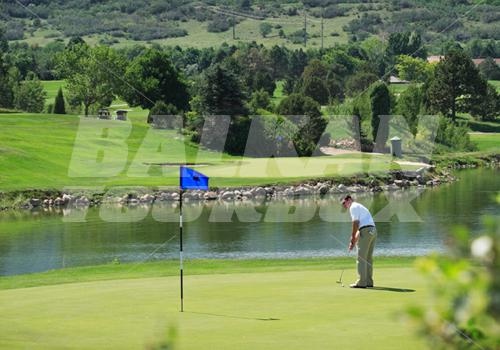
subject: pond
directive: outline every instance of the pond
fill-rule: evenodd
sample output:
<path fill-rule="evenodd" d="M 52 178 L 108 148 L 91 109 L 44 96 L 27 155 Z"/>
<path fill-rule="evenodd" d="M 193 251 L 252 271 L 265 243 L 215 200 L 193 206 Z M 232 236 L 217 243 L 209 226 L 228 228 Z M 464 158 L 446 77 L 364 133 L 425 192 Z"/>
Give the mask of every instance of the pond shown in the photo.
<path fill-rule="evenodd" d="M 162 203 L 152 206 L 148 205 L 124 208 L 116 205 L 85 209 L 0 211 L 0 275 L 14 275 L 75 266 L 105 264 L 113 261 L 128 262 L 178 258 L 178 203 Z M 185 204 L 184 255 L 189 259 L 207 258 L 236 259 L 269 258 L 302 258 L 346 256 L 350 232 L 350 219 L 348 213 L 342 210 L 339 201 L 341 194 L 322 197 L 309 197 L 259 202 L 198 202 Z M 370 209 L 375 217 L 379 234 L 375 254 L 387 256 L 417 256 L 444 250 L 447 236 L 456 225 L 464 225 L 476 234 L 482 230 L 482 216 L 486 214 L 496 216 L 500 215 L 500 208 L 494 199 L 500 188 L 499 169 L 474 169 L 458 171 L 459 181 L 434 188 L 419 189 L 373 194 L 355 194 L 355 198 Z"/>

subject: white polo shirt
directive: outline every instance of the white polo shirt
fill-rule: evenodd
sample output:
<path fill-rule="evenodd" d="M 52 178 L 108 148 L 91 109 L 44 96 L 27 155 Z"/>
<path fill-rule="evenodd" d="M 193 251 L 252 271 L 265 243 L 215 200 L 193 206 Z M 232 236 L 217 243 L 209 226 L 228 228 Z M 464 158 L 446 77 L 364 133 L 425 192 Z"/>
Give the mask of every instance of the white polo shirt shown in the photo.
<path fill-rule="evenodd" d="M 353 202 L 350 207 L 350 214 L 353 222 L 354 221 L 359 220 L 359 227 L 368 226 L 375 226 L 375 224 L 371 214 L 370 213 L 368 209 L 359 203 L 355 202 Z"/>

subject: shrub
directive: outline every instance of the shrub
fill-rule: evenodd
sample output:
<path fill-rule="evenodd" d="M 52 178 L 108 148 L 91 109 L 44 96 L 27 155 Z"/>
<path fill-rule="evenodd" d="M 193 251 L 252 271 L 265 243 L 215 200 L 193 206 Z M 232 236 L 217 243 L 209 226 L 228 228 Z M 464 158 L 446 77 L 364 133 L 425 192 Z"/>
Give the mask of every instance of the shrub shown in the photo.
<path fill-rule="evenodd" d="M 66 114 L 65 102 L 63 94 L 62 88 L 59 88 L 58 93 L 56 96 L 55 101 L 53 107 L 53 113 L 56 114 Z"/>
<path fill-rule="evenodd" d="M 459 151 L 473 151 L 475 147 L 473 143 L 471 142 L 469 134 L 469 128 L 463 123 L 458 123 L 456 126 L 454 123 L 450 123 L 447 118 L 441 118 L 435 141 L 449 149 Z"/>
<path fill-rule="evenodd" d="M 154 106 L 150 110 L 147 119 L 147 123 L 151 124 L 153 127 L 161 129 L 178 129 L 182 127 L 182 119 L 179 115 L 179 110 L 172 104 L 167 104 L 162 101 L 157 101 Z"/>
<path fill-rule="evenodd" d="M 225 17 L 221 16 L 218 16 L 215 18 L 208 24 L 207 29 L 208 32 L 212 32 L 216 33 L 228 31 L 231 26 L 232 23 Z"/>
<path fill-rule="evenodd" d="M 250 101 L 249 104 L 254 113 L 256 113 L 258 109 L 260 109 L 269 110 L 271 106 L 270 94 L 266 91 L 264 89 L 260 89 L 260 90 L 254 92 Z"/>
<path fill-rule="evenodd" d="M 38 113 L 42 112 L 44 109 L 46 94 L 41 83 L 33 74 L 28 74 L 27 80 L 23 81 L 15 88 L 14 95 L 14 103 L 16 108 L 27 112 Z"/>

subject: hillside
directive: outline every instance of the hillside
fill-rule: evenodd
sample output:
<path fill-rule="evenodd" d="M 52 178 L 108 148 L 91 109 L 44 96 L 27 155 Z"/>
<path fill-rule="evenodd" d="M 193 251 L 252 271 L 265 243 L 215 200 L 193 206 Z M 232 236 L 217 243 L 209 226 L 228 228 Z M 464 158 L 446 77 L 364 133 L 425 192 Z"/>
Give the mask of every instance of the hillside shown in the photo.
<path fill-rule="evenodd" d="M 498 1 L 482 1 L 478 4 L 471 1 L 430 1 L 408 0 L 398 2 L 385 0 L 367 3 L 356 0 L 309 0 L 301 2 L 256 1 L 244 0 L 235 1 L 212 0 L 195 1 L 187 0 L 153 1 L 146 0 L 130 1 L 115 0 L 77 1 L 24 0 L 0 4 L 0 19 L 6 23 L 7 38 L 42 46 L 54 40 L 66 40 L 70 37 L 80 36 L 90 43 L 98 43 L 121 47 L 136 43 L 152 43 L 196 47 L 210 47 L 225 42 L 243 42 L 254 41 L 271 46 L 276 44 L 297 47 L 305 45 L 312 47 L 330 46 L 336 43 L 346 43 L 349 39 L 360 40 L 375 34 L 383 38 L 389 33 L 403 30 L 416 30 L 422 32 L 424 42 L 430 45 L 430 51 L 439 52 L 439 47 L 444 41 L 451 40 L 465 43 L 475 39 L 500 40 Z M 303 35 L 305 23 L 307 35 Z"/>

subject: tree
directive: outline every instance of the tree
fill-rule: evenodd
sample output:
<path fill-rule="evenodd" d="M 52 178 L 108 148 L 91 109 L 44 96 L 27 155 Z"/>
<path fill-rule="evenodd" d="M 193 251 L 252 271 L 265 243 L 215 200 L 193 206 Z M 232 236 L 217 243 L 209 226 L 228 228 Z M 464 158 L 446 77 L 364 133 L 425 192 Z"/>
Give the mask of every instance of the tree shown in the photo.
<path fill-rule="evenodd" d="M 358 93 L 365 91 L 370 85 L 378 80 L 378 78 L 375 74 L 366 72 L 359 72 L 349 77 L 346 82 L 346 91 L 349 96 L 353 96 Z"/>
<path fill-rule="evenodd" d="M 0 107 L 10 108 L 13 107 L 14 97 L 14 93 L 13 88 L 14 86 L 13 81 L 11 78 L 12 76 L 9 71 L 10 67 L 10 64 L 8 64 L 5 57 L 8 47 L 7 41 L 4 36 L 4 30 L 2 26 L 0 26 Z"/>
<path fill-rule="evenodd" d="M 125 88 L 122 94 L 126 102 L 133 106 L 140 106 L 145 109 L 152 108 L 157 101 L 161 101 L 172 104 L 178 109 L 184 111 L 188 110 L 190 97 L 188 91 L 187 85 L 172 64 L 167 54 L 155 49 L 151 49 L 134 59 L 126 70 L 125 78 L 132 86 Z"/>
<path fill-rule="evenodd" d="M 418 124 L 418 117 L 422 109 L 423 103 L 423 93 L 422 89 L 418 86 L 412 84 L 405 90 L 401 93 L 399 98 L 397 102 L 397 113 L 404 116 L 411 132 L 414 136 L 417 134 Z"/>
<path fill-rule="evenodd" d="M 58 92 L 55 99 L 53 111 L 54 114 L 66 114 L 65 103 L 62 88 L 59 88 Z"/>
<path fill-rule="evenodd" d="M 68 99 L 72 105 L 78 105 L 83 104 L 84 108 L 84 115 L 88 115 L 91 107 L 96 106 L 101 107 L 108 106 L 116 96 L 120 94 L 125 84 L 122 78 L 124 74 L 126 65 L 124 58 L 108 47 L 102 46 L 90 47 L 84 44 L 77 44 L 57 56 L 57 72 L 60 77 L 66 79 L 66 88 Z"/>
<path fill-rule="evenodd" d="M 465 107 L 460 109 L 466 112 L 467 100 L 477 100 L 486 94 L 486 82 L 480 75 L 478 70 L 467 54 L 461 50 L 452 50 L 435 67 L 433 78 L 428 89 L 428 99 L 431 107 L 447 116 L 451 117 L 452 121 L 455 121 L 457 112 L 460 106 Z M 459 105 L 459 99 L 463 102 Z"/>
<path fill-rule="evenodd" d="M 397 69 L 400 78 L 408 81 L 419 82 L 425 82 L 431 77 L 432 73 L 432 65 L 423 59 L 410 57 L 411 56 L 401 55 L 397 59 L 396 69 Z"/>
<path fill-rule="evenodd" d="M 26 81 L 23 81 L 15 88 L 14 93 L 15 98 L 14 99 L 15 108 L 28 112 L 39 113 L 43 111 L 45 102 L 46 94 L 40 81 L 36 77 L 33 73 L 27 75 Z"/>
<path fill-rule="evenodd" d="M 420 34 L 416 32 L 411 32 L 396 32 L 390 34 L 386 51 L 387 56 L 392 57 L 401 55 L 405 55 L 413 57 L 418 57 L 424 59 L 427 57 L 427 53 L 422 44 L 422 40 Z"/>
<path fill-rule="evenodd" d="M 477 101 L 473 101 L 468 108 L 468 110 L 472 116 L 476 118 L 481 120 L 488 121 L 494 120 L 500 116 L 500 96 L 493 85 L 487 84 L 486 94 Z"/>
<path fill-rule="evenodd" d="M 390 93 L 386 84 L 382 82 L 377 82 L 372 85 L 370 93 L 371 116 L 372 134 L 373 139 L 375 142 L 375 152 L 383 152 L 389 135 L 389 124 L 387 119 L 383 119 L 382 116 L 386 116 L 390 115 L 391 106 L 390 103 Z"/>
<path fill-rule="evenodd" d="M 259 25 L 260 32 L 263 38 L 265 38 L 271 33 L 273 28 L 272 25 L 266 22 L 264 22 Z"/>
<path fill-rule="evenodd" d="M 306 96 L 313 98 L 317 102 L 322 105 L 327 105 L 329 98 L 329 91 L 327 86 L 324 80 L 313 76 L 304 81 L 302 88 L 302 93 Z"/>
<path fill-rule="evenodd" d="M 252 109 L 256 114 L 259 109 L 269 110 L 271 107 L 271 101 L 269 93 L 263 89 L 256 91 L 252 94 L 252 97 L 249 103 Z"/>
<path fill-rule="evenodd" d="M 148 114 L 147 121 L 148 124 L 153 124 L 157 128 L 174 129 L 182 127 L 182 122 L 179 115 L 179 110 L 175 106 L 171 104 L 167 104 L 162 101 L 158 101 L 150 110 Z"/>
<path fill-rule="evenodd" d="M 287 72 L 288 63 L 288 53 L 287 49 L 276 45 L 271 48 L 269 52 L 269 57 L 271 66 L 273 73 L 273 80 L 281 79 L 285 76 Z"/>
<path fill-rule="evenodd" d="M 490 57 L 487 57 L 484 61 L 480 63 L 478 67 L 480 71 L 484 76 L 487 80 L 500 80 L 500 68 L 498 64 Z"/>
<path fill-rule="evenodd" d="M 200 108 L 202 109 L 198 111 L 202 114 L 217 115 L 228 115 L 232 116 L 239 115 L 246 115 L 248 111 L 245 106 L 245 97 L 240 82 L 234 73 L 221 65 L 218 64 L 211 67 L 205 71 L 199 86 Z"/>
<path fill-rule="evenodd" d="M 310 97 L 299 94 L 291 94 L 291 95 L 282 100 L 278 108 L 278 113 L 292 120 L 299 115 L 299 119 L 297 125 L 299 129 L 293 139 L 296 150 L 299 156 L 311 156 L 316 149 L 317 145 L 321 138 L 328 122 L 321 116 L 320 105 Z"/>

